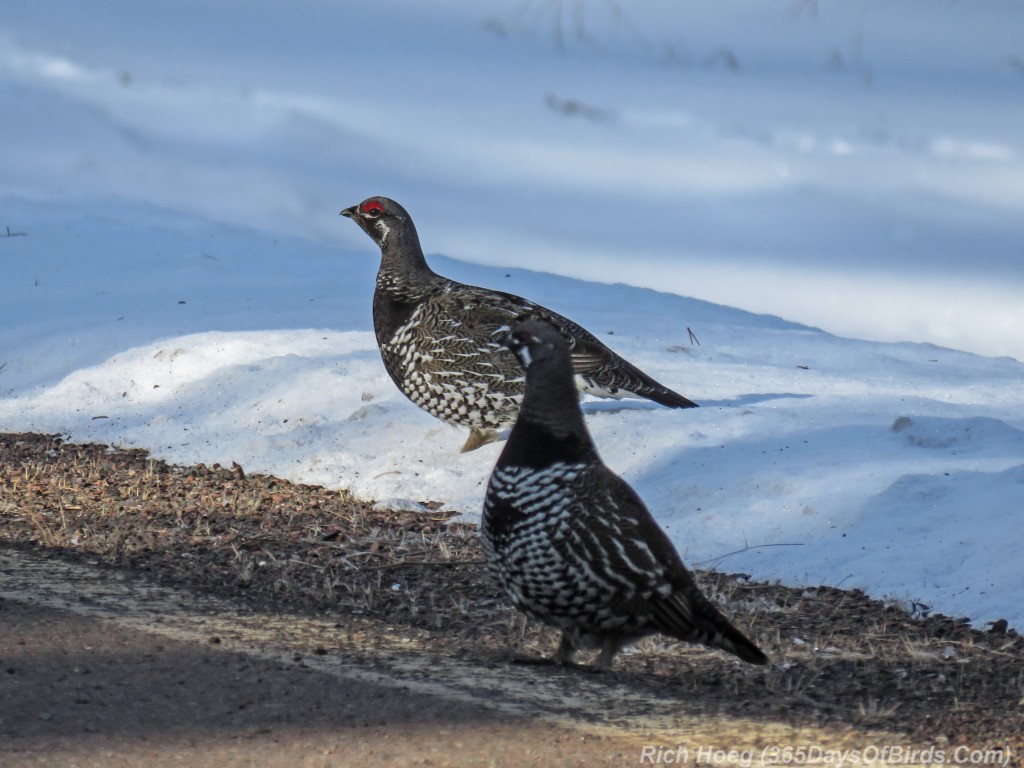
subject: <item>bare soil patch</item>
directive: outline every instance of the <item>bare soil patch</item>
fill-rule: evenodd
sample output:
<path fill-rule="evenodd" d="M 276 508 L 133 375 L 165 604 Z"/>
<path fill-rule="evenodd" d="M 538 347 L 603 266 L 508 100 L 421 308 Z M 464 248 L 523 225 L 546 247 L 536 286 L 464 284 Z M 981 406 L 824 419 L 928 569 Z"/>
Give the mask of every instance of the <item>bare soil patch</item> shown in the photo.
<path fill-rule="evenodd" d="M 202 643 L 182 641 L 112 626 L 107 622 L 71 613 L 0 601 L 0 648 L 4 648 L 0 708 L 0 764 L 6 768 L 156 768 L 188 766 L 195 768 L 273 768 L 418 765 L 439 767 L 587 765 L 617 766 L 635 763 L 639 748 L 626 740 L 583 734 L 465 703 L 352 679 L 343 680 L 292 660 L 271 660 Z M 529 745 L 524 748 L 523 733 L 529 733 Z"/>
<path fill-rule="evenodd" d="M 441 658 L 464 658 L 507 665 L 515 656 L 547 656 L 557 644 L 553 632 L 528 623 L 507 605 L 485 575 L 475 526 L 451 522 L 450 515 L 377 509 L 339 492 L 217 466 L 176 467 L 151 458 L 144 451 L 65 443 L 56 436 L 0 434 L 0 543 L 146 575 L 161 583 L 244 601 L 260 610 L 336 615 L 340 631 L 351 631 L 363 619 L 385 622 Z M 870 733 L 874 730 L 904 734 L 908 744 L 951 750 L 960 745 L 1018 759 L 1024 747 L 1024 638 L 998 624 L 988 633 L 970 628 L 965 621 L 937 615 L 913 617 L 899 607 L 869 599 L 862 593 L 825 587 L 794 589 L 719 572 L 700 572 L 697 577 L 738 625 L 748 630 L 773 661 L 769 668 L 751 668 L 719 653 L 653 638 L 617 659 L 614 684 L 653 695 L 676 697 L 691 711 Z M 372 633 L 361 640 L 372 646 Z"/>

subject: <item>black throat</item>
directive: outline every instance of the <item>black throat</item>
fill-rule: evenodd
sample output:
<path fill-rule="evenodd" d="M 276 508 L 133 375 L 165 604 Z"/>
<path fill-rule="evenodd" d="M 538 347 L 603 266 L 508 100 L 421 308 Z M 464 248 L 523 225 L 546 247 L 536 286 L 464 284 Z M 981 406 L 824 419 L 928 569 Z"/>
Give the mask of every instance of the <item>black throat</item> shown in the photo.
<path fill-rule="evenodd" d="M 556 462 L 571 463 L 596 459 L 597 451 L 587 430 L 579 404 L 579 396 L 569 358 L 566 354 L 558 357 L 535 361 L 527 371 L 525 392 L 519 415 L 498 463 L 540 468 Z"/>
<path fill-rule="evenodd" d="M 585 463 L 595 459 L 598 455 L 588 434 L 573 431 L 560 433 L 553 431 L 548 425 L 535 422 L 527 417 L 520 416 L 515 424 L 497 463 L 498 467 L 515 466 L 541 469 L 557 463 Z"/>
<path fill-rule="evenodd" d="M 433 272 L 427 264 L 415 228 L 410 221 L 401 226 L 389 229 L 381 244 L 381 262 L 376 281 L 376 288 L 373 301 L 373 316 L 376 335 L 379 343 L 384 343 L 390 340 L 398 329 L 407 322 L 421 302 L 435 292 L 444 279 Z"/>

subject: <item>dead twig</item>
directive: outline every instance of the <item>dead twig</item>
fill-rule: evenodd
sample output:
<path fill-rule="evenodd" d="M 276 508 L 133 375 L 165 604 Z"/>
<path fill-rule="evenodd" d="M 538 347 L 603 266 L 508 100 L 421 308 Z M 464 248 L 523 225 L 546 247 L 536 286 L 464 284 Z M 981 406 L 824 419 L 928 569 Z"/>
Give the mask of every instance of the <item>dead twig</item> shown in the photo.
<path fill-rule="evenodd" d="M 772 547 L 795 546 L 804 546 L 804 543 L 768 543 L 759 545 L 748 545 L 742 548 L 701 562 L 695 563 L 695 567 L 703 567 L 706 563 L 718 562 L 730 556 L 757 549 Z"/>

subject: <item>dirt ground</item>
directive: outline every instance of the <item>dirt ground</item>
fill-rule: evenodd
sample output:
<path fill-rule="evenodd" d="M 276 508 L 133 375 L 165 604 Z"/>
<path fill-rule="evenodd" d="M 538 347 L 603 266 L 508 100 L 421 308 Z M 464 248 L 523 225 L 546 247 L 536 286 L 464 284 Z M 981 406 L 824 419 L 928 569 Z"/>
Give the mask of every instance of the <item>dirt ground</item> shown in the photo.
<path fill-rule="evenodd" d="M 753 582 L 741 574 L 699 573 L 704 587 L 773 659 L 768 669 L 751 667 L 717 652 L 652 638 L 620 657 L 612 674 L 517 662 L 550 654 L 556 636 L 516 615 L 485 577 L 476 531 L 441 514 L 375 510 L 338 492 L 245 473 L 243 467 L 173 467 L 140 452 L 65 443 L 55 436 L 0 434 L 0 766 L 152 766 L 541 765 L 740 764 L 749 753 L 752 764 L 835 764 L 846 749 L 846 764 L 1018 764 L 1024 745 L 1024 639 L 1000 623 L 983 632 L 918 606 L 916 616 L 853 592 L 826 587 L 795 589 Z"/>
<path fill-rule="evenodd" d="M 273 661 L 243 653 L 211 649 L 208 644 L 170 639 L 70 613 L 5 602 L 1 604 L 5 702 L 0 707 L 0 765 L 114 768 L 118 766 L 235 766 L 432 765 L 620 765 L 635 762 L 639 750 L 625 740 L 582 734 L 466 703 L 357 680 L 344 681 L 292 661 Z"/>

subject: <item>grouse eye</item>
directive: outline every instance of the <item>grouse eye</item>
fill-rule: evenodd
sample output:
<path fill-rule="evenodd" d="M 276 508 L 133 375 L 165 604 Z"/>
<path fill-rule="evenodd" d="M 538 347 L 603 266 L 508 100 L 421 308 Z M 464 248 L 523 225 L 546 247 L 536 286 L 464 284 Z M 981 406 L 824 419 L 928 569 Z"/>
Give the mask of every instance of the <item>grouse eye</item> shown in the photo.
<path fill-rule="evenodd" d="M 514 339 L 519 343 L 523 345 L 528 345 L 536 340 L 532 333 L 525 331 L 520 331 L 513 334 Z"/>
<path fill-rule="evenodd" d="M 379 201 L 373 200 L 375 201 L 370 201 L 364 204 L 361 211 L 370 218 L 376 218 L 380 216 L 384 213 L 384 207 Z"/>

